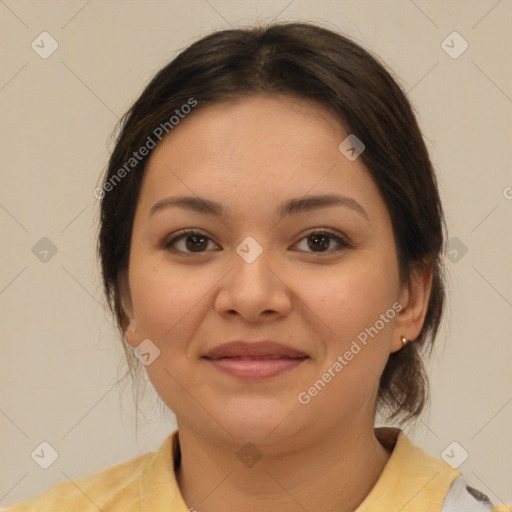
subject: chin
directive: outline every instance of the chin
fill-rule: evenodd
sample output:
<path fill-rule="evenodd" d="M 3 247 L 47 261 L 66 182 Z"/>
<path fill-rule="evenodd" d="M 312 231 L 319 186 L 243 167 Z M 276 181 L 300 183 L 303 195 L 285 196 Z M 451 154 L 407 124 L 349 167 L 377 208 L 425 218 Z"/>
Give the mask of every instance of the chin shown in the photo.
<path fill-rule="evenodd" d="M 281 402 L 265 400 L 257 400 L 253 401 L 246 399 L 244 403 L 233 404 L 233 406 L 223 408 L 222 419 L 221 423 L 232 436 L 229 441 L 239 444 L 252 443 L 256 445 L 271 445 L 276 442 L 280 443 L 285 440 L 295 436 L 300 426 L 299 415 L 294 411 L 295 405 L 291 404 L 287 407 Z"/>

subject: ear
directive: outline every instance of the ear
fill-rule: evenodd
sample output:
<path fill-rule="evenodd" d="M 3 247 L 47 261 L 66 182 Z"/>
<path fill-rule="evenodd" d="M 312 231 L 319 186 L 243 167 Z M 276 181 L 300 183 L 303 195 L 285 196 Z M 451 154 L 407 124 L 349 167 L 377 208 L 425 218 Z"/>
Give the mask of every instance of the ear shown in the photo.
<path fill-rule="evenodd" d="M 133 305 L 129 286 L 127 269 L 121 273 L 120 280 L 120 289 L 122 308 L 129 321 L 124 333 L 127 341 L 133 348 L 137 347 L 139 343 L 137 332 L 137 324 L 135 318 Z"/>
<path fill-rule="evenodd" d="M 139 337 L 137 333 L 137 331 L 136 322 L 132 319 L 130 319 L 130 322 L 125 331 L 125 337 L 128 343 L 131 347 L 135 349 L 140 343 Z"/>
<path fill-rule="evenodd" d="M 432 266 L 429 264 L 425 264 L 413 270 L 407 284 L 402 287 L 399 302 L 402 308 L 396 317 L 391 348 L 391 352 L 396 352 L 404 346 L 401 340 L 402 335 L 408 340 L 412 340 L 416 339 L 421 331 L 427 311 L 432 283 Z"/>

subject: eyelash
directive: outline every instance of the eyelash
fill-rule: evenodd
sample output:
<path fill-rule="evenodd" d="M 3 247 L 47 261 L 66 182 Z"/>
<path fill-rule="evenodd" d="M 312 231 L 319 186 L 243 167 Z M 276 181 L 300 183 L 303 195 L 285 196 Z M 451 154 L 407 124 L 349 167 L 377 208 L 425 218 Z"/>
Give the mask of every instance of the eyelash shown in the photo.
<path fill-rule="evenodd" d="M 171 239 L 164 242 L 163 247 L 164 249 L 173 251 L 188 255 L 198 255 L 203 254 L 208 251 L 199 252 L 195 253 L 191 252 L 181 251 L 171 247 L 174 244 L 179 240 L 184 239 L 188 236 L 192 236 L 199 235 L 213 242 L 209 237 L 198 231 L 185 229 L 185 230 L 180 231 Z M 337 233 L 327 230 L 317 228 L 305 234 L 299 241 L 299 242 L 306 238 L 316 235 L 327 235 L 333 240 L 338 243 L 338 245 L 345 249 L 351 247 L 348 241 Z M 339 249 L 332 249 L 325 251 L 318 252 L 310 251 L 306 251 L 312 254 L 325 255 L 330 255 L 341 250 Z"/>

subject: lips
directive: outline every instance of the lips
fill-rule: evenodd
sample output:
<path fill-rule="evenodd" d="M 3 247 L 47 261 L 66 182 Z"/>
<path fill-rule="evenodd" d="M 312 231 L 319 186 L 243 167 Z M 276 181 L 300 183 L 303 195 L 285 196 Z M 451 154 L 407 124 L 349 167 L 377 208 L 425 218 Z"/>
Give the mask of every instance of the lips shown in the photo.
<path fill-rule="evenodd" d="M 263 359 L 279 359 L 283 358 L 294 359 L 309 357 L 306 354 L 290 347 L 271 341 L 264 341 L 254 342 L 236 341 L 223 344 L 208 351 L 204 357 L 210 359 L 232 358 Z"/>
<path fill-rule="evenodd" d="M 296 349 L 274 342 L 265 340 L 256 342 L 235 341 L 223 344 L 210 350 L 202 357 L 215 368 L 234 377 L 244 380 L 260 380 L 278 376 L 295 368 L 308 359 L 308 355 Z"/>

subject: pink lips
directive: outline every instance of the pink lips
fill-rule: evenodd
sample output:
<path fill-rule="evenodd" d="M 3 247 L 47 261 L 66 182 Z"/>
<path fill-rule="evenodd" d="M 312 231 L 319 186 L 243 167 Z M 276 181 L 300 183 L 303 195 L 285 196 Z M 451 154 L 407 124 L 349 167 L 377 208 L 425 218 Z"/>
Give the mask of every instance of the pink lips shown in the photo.
<path fill-rule="evenodd" d="M 296 367 L 309 358 L 305 353 L 278 343 L 270 341 L 249 342 L 236 341 L 223 344 L 209 351 L 203 357 L 213 366 L 223 372 L 241 379 L 256 380 L 269 378 L 280 375 Z"/>

